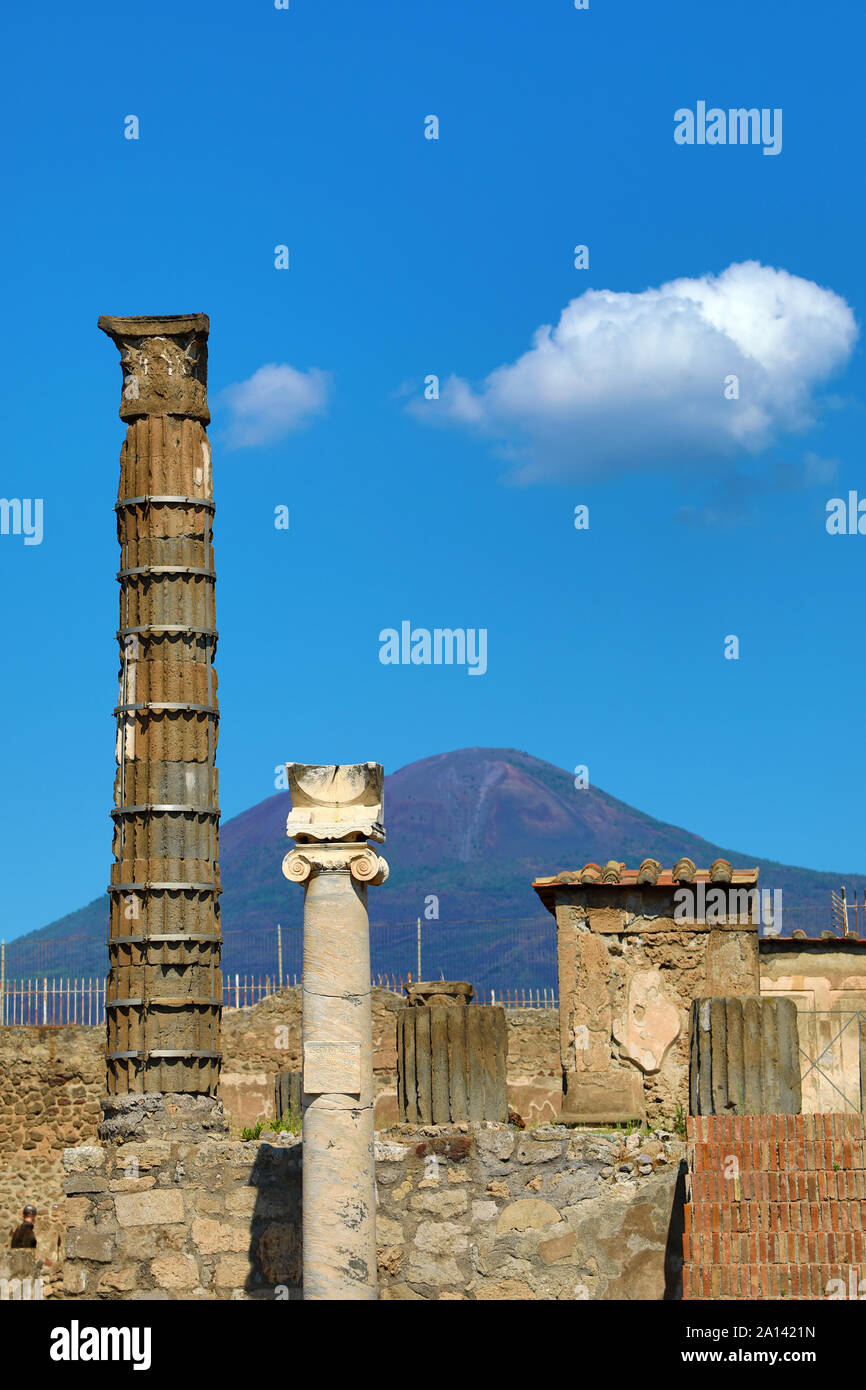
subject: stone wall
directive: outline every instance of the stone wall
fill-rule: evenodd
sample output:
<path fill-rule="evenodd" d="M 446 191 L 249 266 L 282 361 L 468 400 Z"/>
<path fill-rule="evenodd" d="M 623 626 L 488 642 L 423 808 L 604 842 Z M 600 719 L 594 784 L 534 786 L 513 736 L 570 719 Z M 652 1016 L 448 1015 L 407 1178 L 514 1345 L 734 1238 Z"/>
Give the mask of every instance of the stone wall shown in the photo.
<path fill-rule="evenodd" d="M 56 1259 L 63 1232 L 63 1150 L 94 1137 L 100 1116 L 99 1098 L 104 1088 L 104 1063 L 100 1054 L 104 1036 L 101 1028 L 69 1027 L 0 1027 L 0 1241 L 8 1246 L 8 1232 L 18 1223 L 24 1203 L 33 1203 L 38 1211 L 36 1227 L 39 1255 L 47 1259 Z"/>
<path fill-rule="evenodd" d="M 243 1126 L 274 1117 L 274 1077 L 277 1072 L 301 1069 L 301 988 L 286 989 L 254 1006 L 224 1012 L 222 1024 L 223 1066 L 220 1081 L 220 1095 L 233 1124 Z M 376 1124 L 380 1127 L 397 1119 L 396 1076 L 396 1037 L 395 1012 L 401 1005 L 401 996 L 377 987 L 373 990 L 372 1009 L 374 1086 Z"/>
<path fill-rule="evenodd" d="M 32 1201 L 40 1211 L 37 1226 L 41 1250 L 56 1249 L 63 1230 L 62 1149 L 95 1141 L 104 1087 L 103 1027 L 8 1027 L 0 1029 L 0 1181 L 0 1233 L 15 1225 L 24 1202 Z M 288 989 L 252 1007 L 223 1012 L 222 1034 L 224 1060 L 220 1091 L 229 1120 L 237 1128 L 273 1117 L 275 1072 L 300 1068 L 300 988 Z M 527 1121 L 554 1117 L 562 1100 L 558 1047 L 558 1013 L 554 1010 L 517 1009 L 508 1011 L 508 1103 Z M 394 1015 L 402 996 L 377 988 L 373 993 L 374 1070 L 377 1127 L 383 1128 L 397 1120 L 395 1026 Z"/>
<path fill-rule="evenodd" d="M 792 998 L 797 1007 L 803 1077 L 802 1100 L 804 1113 L 838 1111 L 852 1113 L 861 1112 L 866 1094 L 866 939 L 813 940 L 793 938 L 763 938 L 760 943 L 760 987 L 762 995 Z M 863 1012 L 861 1018 L 854 1017 L 855 1010 Z"/>
<path fill-rule="evenodd" d="M 506 1011 L 508 1025 L 507 1082 L 509 1104 L 527 1123 L 554 1119 L 560 1112 L 562 1101 L 562 1072 L 559 1051 L 559 1009 L 518 1008 Z"/>
<path fill-rule="evenodd" d="M 613 1122 L 648 1117 L 655 1123 L 671 1123 L 679 1110 L 688 1111 L 689 1015 L 692 999 L 705 996 L 757 995 L 758 991 L 757 926 L 731 907 L 735 890 L 725 883 L 712 885 L 723 902 L 717 917 L 681 919 L 676 885 L 593 882 L 571 882 L 575 875 L 560 875 L 558 880 L 542 881 L 556 917 L 560 1006 L 560 1049 L 565 1091 L 561 1113 L 580 1123 Z"/>
<path fill-rule="evenodd" d="M 62 1281 L 62 1261 L 54 1257 L 42 1257 L 38 1250 L 24 1249 L 0 1249 L 0 1301 L 44 1301 L 65 1297 Z"/>
<path fill-rule="evenodd" d="M 219 1092 L 233 1124 L 246 1126 L 273 1116 L 273 1077 L 278 1071 L 297 1070 L 301 1067 L 301 990 L 293 987 L 252 1007 L 224 1012 L 222 1026 L 223 1066 Z M 527 1121 L 553 1118 L 560 1111 L 562 1087 L 559 1054 L 559 1022 L 557 1009 L 508 1009 L 508 1046 L 507 1073 L 509 1105 Z M 378 1129 L 397 1122 L 396 1059 L 396 1011 L 403 1006 L 403 996 L 377 987 L 374 991 L 372 1008 L 375 1121 Z"/>
<path fill-rule="evenodd" d="M 568 1132 L 549 1126 L 522 1131 L 506 1125 L 464 1124 L 443 1128 L 394 1127 L 376 1139 L 380 1297 L 387 1300 L 440 1299 L 658 1299 L 678 1296 L 682 1256 L 681 1192 L 684 1143 L 668 1133 L 632 1136 Z M 111 1299 L 296 1299 L 301 1295 L 300 1197 L 301 1141 L 296 1136 L 279 1136 L 268 1142 L 209 1140 L 197 1145 L 162 1141 L 71 1149 L 66 1158 L 71 1224 L 63 1273 L 65 1297 Z"/>

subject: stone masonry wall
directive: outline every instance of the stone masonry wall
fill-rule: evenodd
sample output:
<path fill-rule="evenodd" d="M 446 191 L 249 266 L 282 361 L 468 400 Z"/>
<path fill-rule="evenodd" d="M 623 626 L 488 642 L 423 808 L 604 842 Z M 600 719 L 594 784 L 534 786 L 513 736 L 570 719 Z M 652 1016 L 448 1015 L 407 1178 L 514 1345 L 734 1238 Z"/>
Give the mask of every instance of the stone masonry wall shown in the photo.
<path fill-rule="evenodd" d="M 222 1025 L 223 1065 L 219 1091 L 233 1123 L 246 1126 L 273 1115 L 273 1076 L 279 1071 L 301 1069 L 301 1005 L 299 988 L 287 989 L 253 1007 L 224 1012 Z M 562 1090 L 559 1051 L 559 1011 L 544 1009 L 508 1009 L 508 1103 L 527 1121 L 553 1117 L 559 1112 Z M 376 1127 L 381 1128 L 397 1122 L 396 1065 L 396 1012 L 402 1005 L 402 995 L 378 988 L 373 990 L 373 1054 Z"/>
<path fill-rule="evenodd" d="M 839 1112 L 859 1113 L 863 1105 L 861 1069 L 866 1080 L 866 941 L 859 938 L 826 940 L 767 938 L 760 942 L 761 995 L 791 998 L 797 1006 L 802 1068 L 802 1106 L 804 1113 Z M 854 1011 L 862 1011 L 859 1019 L 853 1017 Z"/>
<path fill-rule="evenodd" d="M 100 1052 L 103 1030 L 83 1027 L 15 1027 L 0 1028 L 0 1239 L 7 1246 L 9 1230 L 18 1223 L 23 1205 L 29 1201 L 37 1207 L 38 1254 L 46 1260 L 56 1260 L 63 1233 L 63 1152 L 66 1147 L 95 1139 L 100 1114 L 99 1097 L 104 1088 L 104 1064 Z"/>
<path fill-rule="evenodd" d="M 394 1127 L 376 1139 L 380 1297 L 386 1300 L 658 1299 L 677 1296 L 682 1260 L 682 1229 L 679 1200 L 684 1143 L 668 1134 L 642 1135 L 580 1134 L 550 1125 L 523 1132 L 507 1125 L 464 1124 L 447 1127 Z M 197 1145 L 159 1141 L 70 1149 L 66 1161 L 71 1223 L 62 1278 L 67 1299 L 295 1299 L 301 1296 L 300 1192 L 301 1140 L 281 1135 L 268 1142 L 209 1140 Z"/>
<path fill-rule="evenodd" d="M 55 1251 L 64 1227 L 62 1149 L 95 1141 L 104 1087 L 104 1027 L 27 1027 L 0 1027 L 0 1233 L 16 1224 L 23 1203 L 31 1200 L 39 1209 L 40 1252 Z M 273 1079 L 276 1071 L 300 1068 L 300 989 L 287 989 L 253 1007 L 225 1011 L 222 1026 L 224 1064 L 219 1087 L 227 1115 L 235 1128 L 273 1117 Z M 557 1010 L 516 1009 L 508 1011 L 508 1103 L 527 1121 L 554 1118 L 561 1101 Z M 378 988 L 373 993 L 373 1034 L 377 1127 L 382 1128 L 397 1121 L 395 1026 L 394 1015 L 402 997 Z"/>
<path fill-rule="evenodd" d="M 715 885 L 725 902 L 720 918 L 697 917 L 689 923 L 680 919 L 675 886 L 584 883 L 557 887 L 556 902 L 561 1057 L 565 1088 L 563 1113 L 583 1122 L 606 1122 L 647 1117 L 657 1124 L 669 1122 L 688 1106 L 689 1014 L 695 997 L 753 995 L 758 993 L 757 926 L 731 906 L 733 888 Z"/>

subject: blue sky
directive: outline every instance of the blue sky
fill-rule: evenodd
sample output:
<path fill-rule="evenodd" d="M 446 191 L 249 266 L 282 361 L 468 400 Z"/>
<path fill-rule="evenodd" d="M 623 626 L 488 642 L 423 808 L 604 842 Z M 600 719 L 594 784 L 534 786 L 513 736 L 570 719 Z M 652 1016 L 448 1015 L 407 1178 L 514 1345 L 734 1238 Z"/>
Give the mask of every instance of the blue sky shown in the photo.
<path fill-rule="evenodd" d="M 0 495 L 44 499 L 43 543 L 0 534 L 3 934 L 9 940 L 89 901 L 108 883 L 116 686 L 117 550 L 113 513 L 122 431 L 117 351 L 95 327 L 98 314 L 209 313 L 218 585 L 221 805 L 226 818 L 271 794 L 278 762 L 380 760 L 388 771 L 433 753 L 470 745 L 518 747 L 566 768 L 586 763 L 595 786 L 736 850 L 841 872 L 864 871 L 861 600 L 866 537 L 826 534 L 827 500 L 866 487 L 862 456 L 864 269 L 861 66 L 864 21 L 850 4 L 700 7 L 593 0 L 584 12 L 567 2 L 379 3 L 202 3 L 25 8 L 5 19 L 3 258 L 7 313 L 0 349 L 4 431 Z M 486 628 L 489 669 L 381 664 L 378 633 L 407 619 L 416 627 Z M 707 105 L 783 110 L 783 147 L 676 145 L 674 112 Z M 552 349 L 530 356 L 536 333 L 576 300 Z M 721 404 L 725 371 L 741 376 L 741 400 Z M 427 375 L 440 377 L 440 400 L 422 400 Z M 578 340 L 597 310 L 613 324 Z M 726 635 L 740 637 L 740 660 L 723 659 Z M 574 530 L 576 505 L 589 506 L 589 530 Z M 589 246 L 589 269 L 574 269 L 575 245 Z M 275 246 L 288 245 L 290 269 L 275 269 Z M 272 525 L 279 504 L 291 511 L 287 532 Z M 139 117 L 139 139 L 123 138 L 127 115 Z M 429 114 L 439 117 L 439 140 L 424 137 Z M 258 371 L 278 366 L 267 396 Z"/>

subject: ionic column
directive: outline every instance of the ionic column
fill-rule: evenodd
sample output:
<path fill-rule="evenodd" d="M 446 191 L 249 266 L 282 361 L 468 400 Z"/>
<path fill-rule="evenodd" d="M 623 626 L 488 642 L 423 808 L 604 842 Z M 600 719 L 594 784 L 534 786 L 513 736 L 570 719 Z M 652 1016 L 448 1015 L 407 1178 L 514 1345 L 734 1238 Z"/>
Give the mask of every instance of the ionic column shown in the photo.
<path fill-rule="evenodd" d="M 385 882 L 388 865 L 366 841 L 382 842 L 383 769 L 376 763 L 358 765 L 286 766 L 292 803 L 286 829 L 297 845 L 282 861 L 285 876 L 305 889 L 302 996 L 303 1066 L 303 1283 L 305 1300 L 369 1300 L 377 1298 L 371 991 L 367 887 Z"/>
<path fill-rule="evenodd" d="M 98 319 L 120 351 L 124 382 L 119 416 L 127 423 L 116 510 L 120 550 L 119 686 L 114 804 L 114 859 L 110 886 L 109 973 L 106 993 L 108 1098 L 102 1132 L 105 1137 L 183 1122 L 188 1130 L 223 1127 L 217 1089 L 222 985 L 220 967 L 217 746 L 218 719 L 212 523 L 214 510 L 206 392 L 208 319 L 201 315 Z"/>

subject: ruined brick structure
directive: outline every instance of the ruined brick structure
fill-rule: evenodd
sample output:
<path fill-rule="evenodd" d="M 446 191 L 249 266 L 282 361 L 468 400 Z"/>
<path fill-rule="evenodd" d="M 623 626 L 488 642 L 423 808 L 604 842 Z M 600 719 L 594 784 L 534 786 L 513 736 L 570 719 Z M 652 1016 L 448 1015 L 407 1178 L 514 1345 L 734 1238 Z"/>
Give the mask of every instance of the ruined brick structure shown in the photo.
<path fill-rule="evenodd" d="M 688 1203 L 685 1208 L 683 1297 L 687 1299 L 861 1299 L 866 1291 L 866 1238 L 862 1216 L 866 1194 L 866 1128 L 860 1115 L 825 1114 L 817 1115 L 711 1115 L 688 1118 Z"/>
<path fill-rule="evenodd" d="M 727 861 L 717 860 L 708 871 L 698 871 L 690 860 L 681 859 L 671 872 L 649 858 L 636 870 L 615 861 L 536 880 L 533 886 L 556 920 L 560 1001 L 560 1046 L 563 1081 L 563 1122 L 615 1122 L 646 1118 L 668 1122 L 688 1109 L 689 1011 L 693 999 L 706 995 L 758 995 L 758 919 L 754 904 L 758 870 L 733 870 Z"/>

